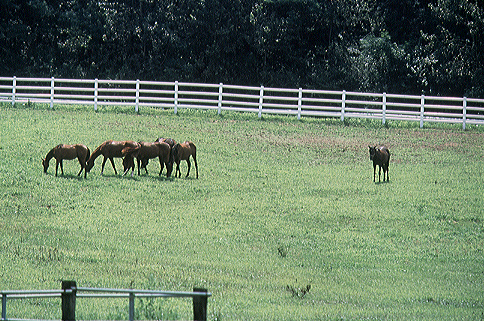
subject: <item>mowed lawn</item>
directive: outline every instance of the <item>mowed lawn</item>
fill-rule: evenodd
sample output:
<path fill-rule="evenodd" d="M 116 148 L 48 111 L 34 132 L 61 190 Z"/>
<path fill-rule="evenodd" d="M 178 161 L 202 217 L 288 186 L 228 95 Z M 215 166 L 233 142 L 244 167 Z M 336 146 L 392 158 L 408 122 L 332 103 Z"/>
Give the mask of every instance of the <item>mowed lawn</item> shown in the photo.
<path fill-rule="evenodd" d="M 208 320 L 452 319 L 481 320 L 484 316 L 484 128 L 472 126 L 463 132 L 458 126 L 427 125 L 423 130 L 417 124 L 392 122 L 386 127 L 375 121 L 321 119 L 266 116 L 259 120 L 258 115 L 181 110 L 176 116 L 171 110 L 142 109 L 138 115 L 129 109 L 103 107 L 96 113 L 89 107 L 60 106 L 53 110 L 39 105 L 19 106 L 1 105 L 0 110 L 0 290 L 27 289 L 60 289 L 60 280 L 74 280 L 82 287 L 125 288 L 191 291 L 195 287 L 205 288 L 213 294 L 208 300 Z M 57 144 L 85 143 L 92 151 L 105 140 L 153 141 L 159 137 L 171 137 L 178 141 L 191 140 L 196 144 L 199 176 L 196 180 L 193 160 L 190 176 L 185 178 L 187 163 L 181 163 L 182 178 L 158 176 L 158 160 L 150 160 L 148 175 L 116 176 L 109 161 L 101 177 L 101 156 L 86 179 L 77 177 L 80 166 L 76 160 L 64 162 L 65 176 L 54 177 L 56 162 L 52 159 L 47 174 L 43 173 L 41 159 Z M 136 301 L 137 319 L 188 319 L 193 316 L 189 299 L 144 299 Z M 79 319 L 128 319 L 128 302 L 124 299 L 91 299 L 79 298 L 75 317 Z M 61 318 L 59 298 L 8 302 L 8 318 Z M 391 151 L 389 182 L 373 183 L 373 167 L 368 154 L 368 144 L 385 144 Z M 118 174 L 122 171 L 121 159 L 115 159 Z"/>

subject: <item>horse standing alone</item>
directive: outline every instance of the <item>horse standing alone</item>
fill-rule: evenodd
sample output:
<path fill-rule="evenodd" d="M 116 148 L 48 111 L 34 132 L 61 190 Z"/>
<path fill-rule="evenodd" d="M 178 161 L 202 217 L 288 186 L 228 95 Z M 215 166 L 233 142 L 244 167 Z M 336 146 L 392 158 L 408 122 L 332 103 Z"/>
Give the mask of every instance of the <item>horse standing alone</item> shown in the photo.
<path fill-rule="evenodd" d="M 81 168 L 77 176 L 79 176 L 84 168 L 85 172 L 84 178 L 87 174 L 86 165 L 87 161 L 90 156 L 90 151 L 88 147 L 82 144 L 68 145 L 60 144 L 50 150 L 46 156 L 46 158 L 42 159 L 42 164 L 44 168 L 44 173 L 46 173 L 49 166 L 49 163 L 52 158 L 56 158 L 56 171 L 55 176 L 57 176 L 59 164 L 61 168 L 61 174 L 64 175 L 63 168 L 63 159 L 70 160 L 77 158 L 81 166 Z"/>
<path fill-rule="evenodd" d="M 374 174 L 374 181 L 375 183 L 376 167 L 378 164 L 379 168 L 379 183 L 380 181 L 381 171 L 383 167 L 383 181 L 385 181 L 385 171 L 386 173 L 387 182 L 389 179 L 388 172 L 390 156 L 390 152 L 389 152 L 388 148 L 387 148 L 383 146 L 377 148 L 376 146 L 370 147 L 372 146 L 368 146 L 369 148 L 370 160 L 374 161 L 373 162 Z"/>
<path fill-rule="evenodd" d="M 189 159 L 191 155 L 193 158 L 196 170 L 196 177 L 198 180 L 198 169 L 196 157 L 196 147 L 193 142 L 189 141 L 185 142 L 180 144 L 178 143 L 173 146 L 172 150 L 174 161 L 176 164 L 175 177 L 177 177 L 177 173 L 181 178 L 180 163 L 181 160 L 186 160 L 188 167 L 186 178 L 189 176 L 191 164 Z"/>

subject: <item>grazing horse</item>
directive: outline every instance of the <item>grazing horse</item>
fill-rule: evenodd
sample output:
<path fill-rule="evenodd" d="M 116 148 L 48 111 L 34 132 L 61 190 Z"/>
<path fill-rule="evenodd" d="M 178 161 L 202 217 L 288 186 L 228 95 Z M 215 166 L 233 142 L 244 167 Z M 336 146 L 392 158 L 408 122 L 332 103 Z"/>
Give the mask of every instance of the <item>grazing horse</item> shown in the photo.
<path fill-rule="evenodd" d="M 374 181 L 375 183 L 375 179 L 376 167 L 378 164 L 379 168 L 379 183 L 380 181 L 381 171 L 383 167 L 383 181 L 385 181 L 385 172 L 387 173 L 386 175 L 387 181 L 389 180 L 388 173 L 390 154 L 388 148 L 384 147 L 368 146 L 369 148 L 370 158 L 373 162 L 374 174 Z"/>
<path fill-rule="evenodd" d="M 134 157 L 132 153 L 127 153 L 125 157 L 123 159 L 123 174 L 122 176 L 126 175 L 129 170 L 130 168 L 131 170 L 131 176 L 133 176 L 134 170 L 135 168 Z"/>
<path fill-rule="evenodd" d="M 125 149 L 125 154 L 126 156 L 123 161 L 124 171 L 124 176 L 130 168 L 134 169 L 134 157 L 138 158 L 137 159 L 138 169 L 138 175 L 140 175 L 140 168 L 142 168 L 142 164 L 147 164 L 147 160 L 158 157 L 160 164 L 160 170 L 159 174 L 160 176 L 164 168 L 164 164 L 168 165 L 167 166 L 167 172 L 166 176 L 170 177 L 172 170 L 172 165 L 170 168 L 169 165 L 173 163 L 171 156 L 171 148 L 167 143 L 163 142 L 156 142 L 152 143 L 146 142 L 140 142 L 140 149 L 135 149 L 129 148 Z M 147 175 L 148 173 L 146 166 L 144 166 Z"/>
<path fill-rule="evenodd" d="M 187 173 L 186 177 L 188 177 L 190 172 L 190 168 L 191 166 L 189 158 L 192 156 L 195 164 L 196 172 L 196 178 L 198 178 L 198 169 L 196 157 L 196 146 L 191 141 L 187 141 L 180 144 L 179 143 L 175 144 L 172 150 L 174 159 L 176 166 L 175 177 L 177 177 L 177 173 L 181 178 L 180 163 L 181 160 L 186 160 L 188 167 Z"/>
<path fill-rule="evenodd" d="M 167 171 L 168 171 L 172 172 L 173 166 L 173 156 L 171 150 L 176 143 L 176 141 L 170 138 L 159 138 L 154 142 L 163 142 L 167 143 L 170 147 L 170 161 L 167 165 L 166 163 Z M 148 165 L 149 161 L 149 159 L 142 159 L 141 166 L 141 168 L 145 168 L 146 171 L 146 166 Z M 129 162 L 129 160 L 126 161 Z"/>
<path fill-rule="evenodd" d="M 86 171 L 90 173 L 90 171 L 94 165 L 94 161 L 98 156 L 103 155 L 104 157 L 101 170 L 101 176 L 103 173 L 105 164 L 108 158 L 109 159 L 116 175 L 117 173 L 114 162 L 113 158 L 122 158 L 126 154 L 124 150 L 127 148 L 134 149 L 139 149 L 140 147 L 139 143 L 132 141 L 117 141 L 110 140 L 106 141 L 96 148 L 87 162 Z"/>
<path fill-rule="evenodd" d="M 52 158 L 56 158 L 56 170 L 55 177 L 58 173 L 58 167 L 60 163 L 61 171 L 62 175 L 64 175 L 63 168 L 63 159 L 70 160 L 77 158 L 81 166 L 81 168 L 77 176 L 81 176 L 80 175 L 83 169 L 85 169 L 85 173 L 84 177 L 86 178 L 86 163 L 90 156 L 90 152 L 89 148 L 82 144 L 69 145 L 60 144 L 50 150 L 46 156 L 46 158 L 42 159 L 42 164 L 44 168 L 44 173 L 46 173 L 49 166 L 49 162 Z"/>

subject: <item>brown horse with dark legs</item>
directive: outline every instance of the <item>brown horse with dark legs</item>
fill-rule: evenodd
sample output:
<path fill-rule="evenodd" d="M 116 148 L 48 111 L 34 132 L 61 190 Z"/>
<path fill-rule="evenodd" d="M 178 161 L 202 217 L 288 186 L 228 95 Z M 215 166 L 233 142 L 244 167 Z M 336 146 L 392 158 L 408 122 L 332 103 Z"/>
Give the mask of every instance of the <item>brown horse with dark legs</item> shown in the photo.
<path fill-rule="evenodd" d="M 71 160 L 77 158 L 81 166 L 81 168 L 77 176 L 81 174 L 83 169 L 85 169 L 85 173 L 84 177 L 86 178 L 87 172 L 86 167 L 86 163 L 90 156 L 90 151 L 88 147 L 82 144 L 70 145 L 59 144 L 48 152 L 46 158 L 42 159 L 42 164 L 44 168 L 44 173 L 46 173 L 49 166 L 49 162 L 52 158 L 56 158 L 56 170 L 55 177 L 58 173 L 58 166 L 60 165 L 62 175 L 64 175 L 63 168 L 63 160 Z"/>
<path fill-rule="evenodd" d="M 117 173 L 114 162 L 113 158 L 121 158 L 126 155 L 125 149 L 130 148 L 128 149 L 135 150 L 140 148 L 139 143 L 132 141 L 117 141 L 109 140 L 106 141 L 96 148 L 87 162 L 86 171 L 90 173 L 90 171 L 94 165 L 94 161 L 98 156 L 103 155 L 104 157 L 101 170 L 101 175 L 103 174 L 105 163 L 109 159 L 116 175 Z"/>
<path fill-rule="evenodd" d="M 167 171 L 168 171 L 172 172 L 173 166 L 173 156 L 171 150 L 176 143 L 176 141 L 170 138 L 159 138 L 154 142 L 163 142 L 167 143 L 170 147 L 170 161 L 167 165 L 166 163 Z M 142 159 L 141 162 L 141 168 L 145 168 L 146 171 L 146 166 L 148 165 L 149 161 L 149 159 Z"/>
<path fill-rule="evenodd" d="M 186 177 L 189 177 L 190 169 L 191 165 L 189 159 L 191 155 L 193 158 L 196 170 L 196 177 L 198 180 L 198 167 L 196 157 L 196 147 L 193 142 L 189 141 L 180 144 L 179 143 L 175 144 L 172 150 L 174 161 L 176 165 L 175 177 L 177 177 L 177 173 L 181 178 L 180 164 L 181 160 L 186 160 L 188 167 L 187 173 Z"/>
<path fill-rule="evenodd" d="M 383 168 L 383 180 L 385 183 L 385 171 L 386 173 L 387 182 L 389 179 L 388 172 L 390 156 L 390 152 L 389 152 L 388 148 L 387 148 L 383 146 L 377 148 L 376 146 L 370 147 L 372 146 L 368 146 L 369 148 L 370 158 L 373 162 L 374 174 L 374 181 L 375 183 L 376 167 L 378 164 L 379 168 L 379 183 L 380 181 L 381 171 Z"/>
<path fill-rule="evenodd" d="M 165 163 L 167 166 L 167 172 L 166 176 L 170 177 L 172 170 L 172 166 L 168 166 L 173 163 L 171 156 L 171 148 L 167 143 L 163 142 L 156 142 L 152 143 L 144 142 L 140 142 L 140 149 L 133 149 L 129 148 L 125 149 L 126 156 L 123 161 L 124 171 L 124 175 L 128 172 L 130 168 L 134 169 L 134 157 L 138 158 L 137 159 L 138 169 L 138 175 L 140 175 L 140 168 L 143 168 L 142 164 L 147 164 L 147 160 L 158 157 L 160 164 L 160 170 L 159 174 L 160 176 L 164 168 Z M 146 166 L 144 166 L 147 175 L 148 173 Z"/>

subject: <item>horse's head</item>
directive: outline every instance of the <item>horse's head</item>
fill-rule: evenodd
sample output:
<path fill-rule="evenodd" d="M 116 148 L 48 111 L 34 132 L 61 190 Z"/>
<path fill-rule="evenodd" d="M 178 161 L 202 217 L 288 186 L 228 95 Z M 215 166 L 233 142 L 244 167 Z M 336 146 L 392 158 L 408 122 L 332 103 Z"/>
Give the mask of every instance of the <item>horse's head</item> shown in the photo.
<path fill-rule="evenodd" d="M 48 161 L 44 158 L 42 158 L 42 164 L 44 169 L 44 173 L 47 173 L 47 170 L 49 166 L 49 161 Z"/>
<path fill-rule="evenodd" d="M 129 154 L 125 156 L 123 160 L 123 168 L 124 168 L 123 172 L 126 174 L 129 169 L 133 169 L 133 171 L 135 166 L 134 161 L 134 157 L 130 154 Z"/>
<path fill-rule="evenodd" d="M 376 146 L 368 146 L 369 148 L 370 160 L 373 160 L 376 153 Z"/>
<path fill-rule="evenodd" d="M 85 172 L 88 172 L 86 173 L 91 172 L 89 171 L 93 168 L 94 164 L 94 160 L 91 160 L 91 157 L 86 163 Z"/>

